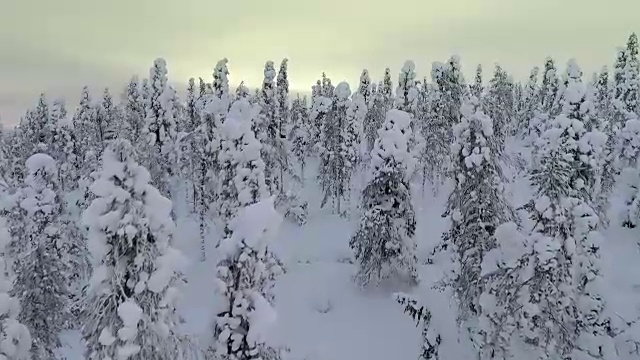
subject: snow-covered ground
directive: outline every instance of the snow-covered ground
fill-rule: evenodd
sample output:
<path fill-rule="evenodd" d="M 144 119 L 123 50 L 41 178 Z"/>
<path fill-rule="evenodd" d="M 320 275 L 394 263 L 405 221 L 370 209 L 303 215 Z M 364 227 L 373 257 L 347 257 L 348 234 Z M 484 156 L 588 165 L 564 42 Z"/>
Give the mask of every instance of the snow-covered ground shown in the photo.
<path fill-rule="evenodd" d="M 348 221 L 319 208 L 320 197 L 311 163 L 302 195 L 309 201 L 309 220 L 303 227 L 287 222 L 283 223 L 273 247 L 286 265 L 287 272 L 278 278 L 275 289 L 278 319 L 270 334 L 270 342 L 274 345 L 282 345 L 291 349 L 291 359 L 324 360 L 404 360 L 417 359 L 420 346 L 420 330 L 393 297 L 395 289 L 361 290 L 351 279 L 355 271 L 348 242 L 357 221 L 357 214 Z M 433 326 L 442 335 L 441 356 L 444 360 L 474 358 L 473 353 L 464 335 L 456 326 L 453 300 L 448 292 L 440 292 L 432 288 L 447 269 L 447 259 L 436 258 L 433 264 L 427 266 L 426 259 L 430 249 L 437 243 L 448 224 L 441 216 L 447 194 L 446 186 L 437 196 L 430 190 L 414 189 L 414 203 L 418 222 L 417 237 L 420 264 L 420 283 L 415 289 L 400 289 L 421 296 L 433 312 Z M 216 260 L 214 244 L 218 241 L 213 234 L 208 240 L 207 261 L 201 263 L 197 223 L 188 216 L 188 205 L 177 203 L 179 217 L 176 244 L 191 260 L 187 275 L 188 284 L 185 289 L 180 309 L 185 320 L 185 330 L 206 346 L 211 337 L 216 297 L 213 284 Z M 637 244 L 640 237 L 640 230 L 621 229 L 613 220 L 611 228 L 604 232 L 606 243 L 603 253 L 603 267 L 607 289 L 607 301 L 619 319 L 633 320 L 640 312 L 640 252 Z M 529 188 L 523 174 L 508 170 L 505 175 L 510 180 L 507 191 L 515 207 L 521 205 L 528 197 Z M 68 359 L 82 359 L 82 347 L 77 333 L 66 333 L 63 338 L 67 346 L 64 352 Z M 351 201 L 357 203 L 357 190 Z M 364 177 L 359 175 L 356 187 Z"/>

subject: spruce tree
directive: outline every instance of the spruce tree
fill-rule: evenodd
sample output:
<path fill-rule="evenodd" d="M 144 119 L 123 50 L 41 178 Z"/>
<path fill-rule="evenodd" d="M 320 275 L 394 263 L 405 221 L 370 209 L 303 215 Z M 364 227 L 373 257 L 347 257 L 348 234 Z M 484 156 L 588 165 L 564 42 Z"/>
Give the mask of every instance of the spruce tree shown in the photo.
<path fill-rule="evenodd" d="M 170 180 L 176 171 L 176 156 L 174 147 L 177 136 L 176 122 L 173 102 L 174 92 L 167 84 L 167 72 L 165 59 L 157 58 L 150 70 L 150 95 L 147 106 L 144 133 L 146 140 L 142 149 L 148 157 L 144 162 L 152 176 L 152 181 L 163 194 L 168 194 Z"/>
<path fill-rule="evenodd" d="M 279 118 L 279 134 L 280 138 L 286 138 L 287 131 L 290 121 L 289 91 L 288 68 L 288 59 L 286 58 L 282 60 L 279 70 L 276 83 L 277 87 L 278 114 Z M 283 174 L 284 169 L 281 169 L 281 183 L 282 181 Z"/>
<path fill-rule="evenodd" d="M 365 104 L 369 104 L 371 100 L 372 90 L 372 85 L 369 73 L 367 69 L 364 69 L 361 74 L 358 88 L 357 93 L 361 95 L 365 103 Z"/>
<path fill-rule="evenodd" d="M 581 80 L 581 72 L 573 60 L 567 66 L 567 85 L 560 115 L 553 119 L 541 138 L 545 145 L 541 147 L 540 164 L 531 174 L 530 180 L 536 192 L 532 201 L 525 206 L 535 227 L 525 243 L 524 256 L 510 256 L 502 274 L 492 279 L 493 284 L 507 287 L 494 287 L 491 296 L 483 300 L 486 306 L 502 312 L 502 316 L 516 317 L 519 336 L 533 346 L 534 355 L 541 359 L 570 358 L 613 359 L 611 340 L 607 333 L 609 321 L 603 314 L 604 302 L 602 296 L 599 245 L 601 240 L 597 230 L 599 219 L 593 208 L 590 191 L 595 181 L 594 168 L 599 153 L 604 144 L 602 135 L 597 132 L 586 132 L 584 125 L 592 110 L 589 102 L 587 88 Z"/>
<path fill-rule="evenodd" d="M 124 118 L 122 130 L 124 132 L 123 136 L 133 142 L 141 138 L 143 131 L 145 120 L 144 110 L 145 106 L 140 89 L 139 81 L 137 76 L 133 76 L 130 80 L 126 88 L 124 111 Z"/>
<path fill-rule="evenodd" d="M 237 214 L 238 210 L 245 206 L 254 203 L 268 195 L 265 179 L 265 164 L 260 156 L 261 150 L 261 144 L 256 138 L 251 126 L 254 120 L 258 117 L 259 107 L 251 104 L 245 99 L 238 99 L 233 104 L 228 114 L 221 130 L 221 150 L 218 157 L 221 169 L 219 173 L 220 185 L 218 192 L 218 208 L 219 216 L 223 223 L 226 237 L 230 234 L 230 223 Z"/>
<path fill-rule="evenodd" d="M 484 89 L 482 75 L 482 66 L 483 65 L 479 64 L 476 69 L 475 77 L 474 82 L 470 87 L 471 87 L 471 94 L 478 99 L 481 100 L 482 98 L 483 93 Z"/>
<path fill-rule="evenodd" d="M 136 162 L 133 148 L 127 140 L 119 139 L 112 142 L 104 153 L 99 179 L 90 187 L 96 197 L 84 214 L 85 223 L 89 226 L 89 240 L 95 270 L 82 309 L 82 334 L 86 343 L 86 359 L 125 358 L 134 360 L 151 359 L 179 359 L 181 345 L 177 327 L 180 321 L 175 308 L 183 278 L 180 268 L 184 261 L 180 252 L 173 247 L 173 232 L 175 226 L 170 217 L 171 201 L 165 198 L 150 183 L 150 176 L 147 170 Z"/>
<path fill-rule="evenodd" d="M 66 279 L 70 274 L 68 264 L 63 260 L 64 250 L 62 244 L 66 241 L 61 230 L 60 216 L 62 207 L 57 180 L 58 175 L 55 161 L 47 154 L 35 154 L 28 159 L 26 163 L 28 174 L 20 194 L 18 223 L 25 228 L 19 239 L 13 238 L 19 243 L 14 266 L 16 276 L 11 295 L 20 298 L 22 306 L 18 320 L 29 329 L 33 342 L 31 349 L 31 358 L 35 360 L 54 358 L 54 350 L 61 346 L 59 335 L 71 319 L 69 303 L 69 292 Z"/>
<path fill-rule="evenodd" d="M 523 94 L 522 105 L 517 114 L 517 122 L 520 133 L 527 141 L 527 143 L 530 143 L 539 137 L 542 130 L 533 126 L 532 120 L 541 110 L 540 97 L 540 91 L 538 81 L 539 71 L 539 67 L 534 67 L 531 71 L 527 82 L 523 90 Z"/>
<path fill-rule="evenodd" d="M 493 78 L 489 82 L 486 95 L 483 99 L 483 111 L 492 119 L 494 128 L 493 140 L 495 149 L 499 154 L 503 152 L 505 139 L 509 132 L 508 128 L 513 125 L 514 107 L 513 88 L 513 84 L 508 74 L 504 71 L 500 65 L 496 65 Z"/>
<path fill-rule="evenodd" d="M 291 114 L 292 130 L 290 134 L 291 150 L 300 165 L 300 175 L 303 180 L 307 156 L 309 156 L 310 142 L 310 130 L 309 115 L 306 95 L 301 99 L 299 95 L 292 102 Z"/>
<path fill-rule="evenodd" d="M 269 248 L 269 241 L 275 236 L 282 219 L 275 209 L 273 197 L 242 207 L 230 225 L 230 233 L 223 241 L 220 246 L 223 257 L 218 264 L 215 284 L 218 291 L 223 298 L 221 309 L 216 315 L 213 328 L 213 336 L 214 342 L 207 353 L 207 358 L 217 359 L 240 360 L 260 359 L 271 360 L 279 359 L 278 351 L 266 344 L 266 332 L 276 316 L 273 306 L 274 297 L 271 291 L 275 277 L 284 271 L 280 261 Z"/>
<path fill-rule="evenodd" d="M 593 93 L 594 118 L 599 121 L 591 121 L 586 124 L 587 132 L 596 129 L 604 133 L 607 137 L 607 141 L 603 150 L 603 160 L 600 170 L 600 183 L 594 194 L 595 208 L 604 223 L 608 224 L 607 212 L 609 205 L 609 198 L 613 188 L 616 176 L 616 164 L 615 160 L 617 152 L 616 145 L 616 129 L 614 117 L 615 111 L 613 103 L 611 84 L 609 80 L 609 73 L 606 66 L 594 77 Z"/>
<path fill-rule="evenodd" d="M 76 139 L 78 139 L 78 152 L 80 155 L 79 162 L 84 165 L 81 170 L 81 176 L 86 177 L 92 171 L 86 162 L 85 159 L 93 157 L 87 153 L 93 153 L 97 151 L 97 143 L 98 141 L 96 127 L 97 119 L 97 112 L 90 95 L 89 89 L 86 85 L 82 91 L 81 100 L 73 119 L 73 126 Z"/>
<path fill-rule="evenodd" d="M 108 88 L 104 88 L 103 97 L 97 112 L 96 121 L 97 140 L 99 144 L 99 151 L 102 152 L 107 145 L 107 142 L 115 138 L 118 132 L 118 120 L 119 122 L 117 111 L 118 111 Z"/>
<path fill-rule="evenodd" d="M 265 178 L 267 187 L 272 195 L 280 194 L 283 190 L 283 176 L 280 174 L 287 168 L 287 162 L 285 145 L 280 135 L 280 127 L 279 100 L 275 85 L 276 72 L 272 61 L 267 61 L 265 65 L 264 74 L 264 79 L 259 103 L 261 110 L 260 117 L 255 132 L 262 144 L 262 158 L 265 164 Z"/>
<path fill-rule="evenodd" d="M 29 351 L 32 345 L 32 340 L 28 328 L 18 320 L 21 311 L 19 298 L 11 295 L 14 281 L 12 267 L 12 262 L 7 253 L 6 247 L 11 241 L 11 236 L 9 232 L 7 223 L 4 218 L 0 218 L 0 298 L 3 305 L 0 312 L 0 359 L 11 360 L 25 360 L 29 358 Z"/>
<path fill-rule="evenodd" d="M 310 126 L 310 152 L 315 154 L 320 150 L 319 145 L 321 141 L 322 128 L 326 120 L 327 115 L 332 106 L 332 98 L 324 96 L 321 82 L 319 79 L 314 87 L 312 87 L 311 107 L 309 116 Z"/>
<path fill-rule="evenodd" d="M 396 90 L 396 108 L 411 114 L 415 117 L 417 111 L 418 95 L 418 90 L 416 82 L 415 64 L 411 61 L 406 61 L 400 72 L 398 80 L 398 87 Z"/>
<path fill-rule="evenodd" d="M 408 113 L 398 110 L 390 110 L 376 140 L 371 161 L 371 174 L 368 182 L 362 193 L 362 213 L 358 229 L 352 237 L 349 244 L 354 253 L 358 268 L 356 280 L 361 286 L 376 285 L 387 279 L 398 280 L 412 284 L 417 283 L 416 262 L 416 247 L 414 238 L 416 226 L 415 215 L 411 201 L 409 177 L 415 162 L 408 149 L 411 117 Z"/>
<path fill-rule="evenodd" d="M 545 62 L 541 88 L 540 91 L 540 99 L 543 111 L 554 116 L 559 115 L 553 110 L 556 103 L 556 99 L 560 90 L 560 81 L 557 75 L 557 71 L 554 60 L 551 58 L 547 58 Z"/>
<path fill-rule="evenodd" d="M 451 148 L 451 175 L 455 182 L 455 186 L 448 198 L 446 214 L 451 217 L 451 227 L 443 236 L 443 246 L 451 251 L 455 267 L 452 275 L 451 284 L 458 302 L 458 313 L 459 321 L 463 322 L 475 319 L 480 313 L 478 301 L 483 288 L 481 276 L 481 267 L 485 254 L 495 246 L 494 232 L 499 225 L 511 219 L 513 215 L 509 205 L 503 195 L 504 189 L 501 178 L 501 172 L 498 162 L 498 153 L 492 142 L 495 127 L 491 118 L 484 114 L 478 100 L 473 97 L 466 101 L 461 108 L 461 120 L 453 129 L 453 142 Z"/>
<path fill-rule="evenodd" d="M 342 82 L 335 88 L 335 97 L 321 130 L 319 156 L 320 154 L 320 166 L 318 174 L 318 180 L 323 193 L 322 208 L 330 201 L 332 205 L 332 211 L 342 216 L 348 216 L 351 177 L 353 169 L 350 159 L 352 149 L 345 137 L 347 129 L 347 111 L 350 106 L 350 99 L 351 91 L 347 82 Z"/>

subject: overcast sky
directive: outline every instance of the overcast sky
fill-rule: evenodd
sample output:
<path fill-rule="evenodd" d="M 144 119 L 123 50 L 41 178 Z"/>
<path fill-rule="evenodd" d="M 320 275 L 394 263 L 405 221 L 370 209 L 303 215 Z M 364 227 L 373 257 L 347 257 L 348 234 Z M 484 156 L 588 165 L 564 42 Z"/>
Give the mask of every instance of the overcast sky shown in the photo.
<path fill-rule="evenodd" d="M 640 1 L 634 0 L 180 0 L 0 0 L 0 115 L 5 123 L 14 123 L 26 108 L 35 102 L 39 93 L 45 91 L 52 97 L 67 96 L 70 108 L 74 107 L 82 86 L 87 84 L 97 91 L 108 85 L 117 94 L 132 74 L 146 75 L 155 57 L 163 57 L 167 60 L 170 80 L 182 86 L 192 76 L 201 76 L 209 80 L 214 65 L 222 56 L 230 59 L 231 83 L 236 84 L 243 80 L 252 87 L 260 85 L 265 60 L 273 59 L 277 65 L 284 56 L 290 58 L 290 81 L 292 90 L 307 91 L 324 70 L 335 83 L 346 79 L 353 85 L 363 68 L 368 68 L 375 79 L 379 78 L 387 65 L 396 72 L 407 58 L 415 61 L 419 77 L 429 73 L 432 61 L 440 61 L 455 53 L 460 54 L 466 76 L 470 77 L 477 63 L 482 63 L 487 71 L 498 61 L 518 79 L 524 78 L 532 66 L 542 64 L 546 56 L 551 55 L 563 64 L 573 56 L 588 74 L 613 61 L 616 47 L 623 45 L 631 32 L 639 30 Z"/>

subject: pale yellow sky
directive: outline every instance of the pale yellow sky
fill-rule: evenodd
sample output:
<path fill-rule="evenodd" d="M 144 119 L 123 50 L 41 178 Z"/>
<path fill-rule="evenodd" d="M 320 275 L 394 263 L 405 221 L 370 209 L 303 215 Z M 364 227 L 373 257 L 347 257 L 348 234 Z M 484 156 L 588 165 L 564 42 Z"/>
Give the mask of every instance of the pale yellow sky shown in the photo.
<path fill-rule="evenodd" d="M 613 61 L 616 47 L 623 45 L 630 32 L 640 30 L 640 1 L 632 0 L 264 0 L 0 0 L 0 113 L 4 123 L 13 123 L 42 90 L 53 96 L 66 96 L 73 107 L 83 85 L 88 84 L 97 90 L 108 85 L 118 94 L 131 74 L 146 76 L 154 58 L 165 57 L 168 63 L 170 80 L 183 88 L 191 76 L 201 76 L 208 80 L 218 58 L 227 57 L 230 61 L 231 81 L 235 84 L 243 80 L 252 87 L 260 86 L 264 61 L 273 60 L 278 64 L 283 57 L 289 57 L 291 89 L 307 91 L 324 70 L 335 83 L 345 80 L 355 84 L 362 68 L 368 68 L 376 80 L 388 65 L 395 72 L 408 58 L 415 61 L 419 77 L 429 74 L 432 61 L 442 61 L 454 53 L 459 54 L 468 78 L 478 63 L 482 63 L 488 72 L 496 61 L 521 80 L 533 65 L 542 65 L 546 56 L 551 55 L 562 64 L 573 56 L 588 74 Z"/>

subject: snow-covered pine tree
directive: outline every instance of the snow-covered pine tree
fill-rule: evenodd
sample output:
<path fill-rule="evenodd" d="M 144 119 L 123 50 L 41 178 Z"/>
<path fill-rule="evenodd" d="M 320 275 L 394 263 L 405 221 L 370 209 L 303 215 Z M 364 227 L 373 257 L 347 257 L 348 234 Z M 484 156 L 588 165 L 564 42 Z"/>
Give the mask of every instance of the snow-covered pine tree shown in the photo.
<path fill-rule="evenodd" d="M 616 106 L 620 112 L 624 111 L 629 113 L 638 115 L 639 108 L 640 66 L 638 58 L 638 38 L 634 32 L 629 37 L 626 47 L 622 52 L 621 58 L 624 60 L 616 63 L 615 84 L 615 90 L 614 97 L 617 102 Z"/>
<path fill-rule="evenodd" d="M 538 82 L 539 72 L 539 67 L 534 67 L 531 71 L 527 82 L 523 89 L 523 94 L 520 107 L 516 115 L 517 117 L 516 122 L 519 129 L 519 133 L 527 142 L 529 144 L 540 136 L 539 135 L 542 130 L 532 127 L 532 120 L 540 111 L 540 91 Z"/>
<path fill-rule="evenodd" d="M 335 88 L 335 98 L 323 124 L 321 131 L 320 158 L 320 165 L 318 175 L 318 180 L 323 193 L 322 208 L 331 200 L 332 210 L 341 216 L 348 216 L 350 193 L 351 189 L 350 185 L 353 168 L 350 162 L 350 157 L 352 152 L 345 138 L 347 127 L 347 112 L 351 103 L 350 99 L 351 91 L 347 82 L 342 82 Z"/>
<path fill-rule="evenodd" d="M 16 275 L 11 295 L 20 299 L 22 306 L 18 320 L 29 329 L 33 342 L 31 349 L 31 358 L 37 360 L 54 358 L 54 350 L 61 346 L 59 335 L 71 318 L 69 303 L 69 294 L 67 278 L 70 274 L 69 264 L 62 260 L 63 252 L 63 244 L 67 241 L 62 237 L 60 217 L 61 210 L 61 201 L 57 180 L 58 176 L 55 161 L 48 154 L 34 154 L 26 162 L 28 174 L 20 194 L 20 216 L 17 220 L 24 230 L 20 237 L 12 240 L 18 243 L 14 267 Z"/>
<path fill-rule="evenodd" d="M 411 60 L 406 61 L 401 70 L 398 79 L 398 86 L 396 90 L 395 104 L 395 108 L 406 112 L 415 116 L 417 110 L 418 96 L 418 90 L 416 82 L 415 63 Z"/>
<path fill-rule="evenodd" d="M 633 169 L 637 168 L 638 154 L 640 151 L 640 122 L 638 118 L 639 109 L 640 65 L 638 59 L 638 40 L 635 34 L 631 34 L 626 49 L 619 50 L 619 56 L 615 66 L 614 85 L 614 122 L 620 130 L 617 137 L 620 138 L 619 143 L 619 153 L 618 155 L 620 159 L 619 170 L 624 170 L 627 168 Z M 626 178 L 630 174 L 625 174 Z"/>
<path fill-rule="evenodd" d="M 603 134 L 585 132 L 584 124 L 591 110 L 588 102 L 586 85 L 581 81 L 581 71 L 572 59 L 567 66 L 568 83 L 563 98 L 563 112 L 554 119 L 543 134 L 539 166 L 531 172 L 530 180 L 536 192 L 532 201 L 526 207 L 534 226 L 530 239 L 531 249 L 520 261 L 520 274 L 508 274 L 512 279 L 519 278 L 518 313 L 520 335 L 526 342 L 535 346 L 535 354 L 539 359 L 580 358 L 612 359 L 610 339 L 606 333 L 608 321 L 603 315 L 604 303 L 600 290 L 599 251 L 598 216 L 593 210 L 589 191 L 595 182 L 594 173 L 599 147 L 604 147 Z"/>
<path fill-rule="evenodd" d="M 244 81 L 242 81 L 238 86 L 236 89 L 235 94 L 235 99 L 244 98 L 250 100 L 248 101 L 252 101 L 250 92 L 248 88 L 244 83 Z"/>
<path fill-rule="evenodd" d="M 484 91 L 484 88 L 482 74 L 482 65 L 478 64 L 475 75 L 474 83 L 470 85 L 471 94 L 476 98 L 480 100 L 482 100 L 482 96 Z"/>
<path fill-rule="evenodd" d="M 114 104 L 113 99 L 108 88 L 104 88 L 103 97 L 97 112 L 96 121 L 97 140 L 99 144 L 100 153 L 107 146 L 107 142 L 117 137 L 119 130 L 119 123 L 120 121 L 117 106 Z"/>
<path fill-rule="evenodd" d="M 358 88 L 357 93 L 361 95 L 365 103 L 365 104 L 369 104 L 371 100 L 372 92 L 372 86 L 370 77 L 369 73 L 367 69 L 363 69 L 362 74 L 361 72 L 360 80 Z"/>
<path fill-rule="evenodd" d="M 278 351 L 266 344 L 266 332 L 276 316 L 273 306 L 274 297 L 271 291 L 275 277 L 284 271 L 281 263 L 269 247 L 269 242 L 275 236 L 282 219 L 274 207 L 274 196 L 242 208 L 230 225 L 230 233 L 223 241 L 220 247 L 223 258 L 218 264 L 215 284 L 219 293 L 223 298 L 214 321 L 213 342 L 207 353 L 207 359 L 244 360 L 256 359 L 271 360 L 279 360 Z M 242 126 L 250 130 L 249 126 Z"/>
<path fill-rule="evenodd" d="M 54 134 L 55 126 L 51 119 L 51 110 L 47 100 L 46 95 L 42 93 L 34 110 L 30 114 L 29 121 L 27 121 L 27 136 L 31 143 L 26 154 L 27 157 L 37 152 L 42 152 L 46 153 L 50 152 Z"/>
<path fill-rule="evenodd" d="M 255 129 L 255 133 L 262 144 L 261 155 L 265 165 L 265 178 L 267 187 L 270 193 L 274 195 L 280 194 L 283 190 L 282 178 L 281 173 L 286 167 L 286 150 L 280 134 L 280 123 L 279 106 L 275 83 L 276 75 L 273 61 L 267 61 L 264 70 L 264 79 L 259 103 L 261 110 L 259 120 Z"/>
<path fill-rule="evenodd" d="M 85 358 L 90 359 L 128 359 L 132 360 L 153 359 L 180 359 L 181 344 L 177 327 L 180 321 L 175 306 L 180 293 L 180 284 L 183 278 L 181 270 L 184 260 L 180 252 L 172 246 L 174 226 L 170 216 L 172 202 L 164 197 L 150 183 L 150 176 L 147 170 L 136 163 L 133 146 L 126 140 L 118 139 L 110 143 L 104 154 L 100 176 L 90 188 L 96 197 L 84 214 L 85 223 L 89 226 L 89 241 L 95 270 L 82 309 L 82 332 L 86 346 Z"/>
<path fill-rule="evenodd" d="M 75 136 L 78 141 L 78 152 L 80 156 L 79 161 L 84 165 L 80 170 L 81 176 L 85 177 L 89 175 L 93 170 L 90 164 L 86 163 L 87 153 L 97 151 L 98 141 L 96 127 L 97 119 L 97 112 L 92 102 L 89 89 L 86 85 L 82 91 L 80 103 L 73 118 L 73 125 Z"/>
<path fill-rule="evenodd" d="M 200 100 L 207 95 L 207 85 L 203 78 L 199 77 L 198 88 L 198 98 L 196 99 Z"/>
<path fill-rule="evenodd" d="M 409 175 L 416 163 L 408 149 L 411 117 L 408 113 L 394 109 L 388 112 L 384 123 L 378 134 L 372 154 L 370 178 L 362 193 L 363 211 L 358 228 L 350 240 L 349 244 L 354 253 L 358 268 L 355 279 L 362 286 L 377 285 L 386 280 L 399 281 L 411 284 L 417 284 L 416 261 L 416 246 L 414 238 L 416 226 L 415 215 L 411 201 Z"/>
<path fill-rule="evenodd" d="M 421 130 L 424 143 L 420 157 L 424 163 L 423 173 L 424 177 L 429 179 L 436 188 L 447 176 L 446 171 L 450 156 L 450 147 L 452 136 L 451 128 L 460 121 L 460 109 L 465 91 L 464 79 L 462 75 L 458 56 L 452 56 L 446 64 L 437 62 L 433 63 L 431 73 L 433 85 L 429 98 L 429 112 Z"/>
<path fill-rule="evenodd" d="M 229 60 L 222 58 L 216 65 L 213 72 L 213 86 L 200 80 L 200 92 L 197 106 L 200 110 L 200 122 L 198 130 L 193 136 L 194 160 L 195 168 L 193 174 L 195 211 L 198 215 L 200 240 L 201 244 L 201 261 L 206 260 L 206 249 L 205 236 L 208 231 L 208 220 L 211 215 L 211 209 L 218 207 L 219 186 L 223 184 L 218 180 L 220 171 L 219 157 L 221 150 L 221 130 L 229 109 L 229 103 L 231 99 L 229 92 L 228 70 L 227 65 Z"/>
<path fill-rule="evenodd" d="M 212 85 L 213 95 L 219 99 L 230 101 L 229 88 L 229 82 L 228 75 L 229 77 L 228 62 L 228 58 L 223 58 L 217 62 L 213 75 L 213 81 Z"/>
<path fill-rule="evenodd" d="M 218 215 L 224 226 L 225 237 L 230 234 L 230 223 L 237 214 L 238 210 L 245 206 L 255 203 L 268 195 L 265 179 L 265 164 L 260 156 L 261 152 L 261 145 L 252 129 L 252 124 L 259 115 L 260 106 L 252 105 L 245 99 L 238 99 L 232 105 L 221 130 L 221 150 L 218 157 L 221 169 L 219 174 L 220 184 L 218 191 Z"/>
<path fill-rule="evenodd" d="M 384 122 L 386 114 L 385 104 L 383 93 L 377 90 L 383 87 L 381 82 L 377 87 L 373 83 L 372 88 L 371 98 L 368 104 L 368 111 L 363 126 L 364 137 L 367 144 L 367 152 L 373 151 L 374 144 L 377 137 L 377 132 L 381 127 Z"/>
<path fill-rule="evenodd" d="M 66 324 L 67 328 L 76 326 L 77 301 L 82 295 L 82 289 L 90 273 L 90 266 L 88 258 L 88 252 L 80 219 L 81 211 L 85 209 L 86 197 L 85 181 L 81 181 L 79 168 L 82 164 L 79 159 L 78 149 L 76 137 L 71 121 L 67 118 L 63 102 L 55 101 L 52 108 L 52 121 L 56 122 L 51 155 L 58 165 L 58 186 L 60 190 L 61 212 L 59 216 L 60 238 L 65 240 L 58 244 L 60 260 L 69 266 L 73 270 L 66 276 L 67 288 L 70 294 L 73 317 L 72 321 Z"/>
<path fill-rule="evenodd" d="M 385 109 L 385 113 L 393 107 L 394 103 L 394 98 L 393 83 L 391 79 L 391 73 L 390 68 L 385 68 L 385 70 L 381 84 L 381 86 L 378 86 L 378 90 L 382 95 L 384 99 Z"/>
<path fill-rule="evenodd" d="M 6 251 L 6 247 L 11 241 L 11 236 L 8 230 L 7 222 L 4 218 L 0 218 L 0 301 L 2 305 L 0 313 L 0 359 L 9 360 L 25 360 L 29 358 L 29 354 L 32 344 L 31 336 L 27 327 L 17 320 L 21 310 L 18 297 L 12 296 L 13 280 L 12 262 Z"/>
<path fill-rule="evenodd" d="M 462 116 L 460 122 L 453 127 L 453 142 L 451 146 L 451 175 L 455 182 L 455 187 L 449 196 L 445 213 L 451 217 L 451 227 L 443 236 L 443 247 L 452 252 L 452 259 L 455 265 L 450 284 L 454 291 L 458 304 L 458 318 L 461 323 L 472 324 L 481 312 L 478 306 L 478 301 L 483 289 L 481 274 L 481 267 L 485 254 L 495 246 L 494 232 L 499 225 L 513 218 L 513 213 L 504 196 L 504 186 L 501 179 L 502 175 L 498 162 L 498 154 L 492 143 L 495 128 L 490 117 L 483 113 L 478 99 L 472 97 L 464 102 L 460 111 Z"/>
<path fill-rule="evenodd" d="M 54 132 L 54 141 L 53 141 L 50 154 L 59 165 L 59 183 L 62 193 L 65 194 L 76 189 L 78 186 L 80 161 L 79 157 L 77 141 L 72 122 L 67 117 L 64 101 L 58 100 L 54 102 L 52 110 L 52 120 L 56 126 Z"/>
<path fill-rule="evenodd" d="M 415 128 L 417 121 L 419 106 L 419 97 L 420 93 L 418 87 L 418 82 L 416 79 L 415 64 L 412 60 L 407 60 L 400 71 L 398 79 L 398 86 L 396 90 L 395 104 L 395 108 L 406 112 L 412 115 L 410 140 L 409 143 L 409 151 L 420 157 L 420 153 L 425 151 L 419 147 L 424 146 L 421 136 L 421 132 L 417 132 Z"/>
<path fill-rule="evenodd" d="M 146 140 L 141 150 L 147 157 L 144 162 L 152 177 L 152 181 L 162 194 L 169 194 L 170 179 L 176 173 L 174 147 L 177 135 L 173 102 L 174 92 L 167 84 L 167 76 L 166 61 L 161 58 L 157 58 L 150 70 L 150 96 L 147 106 L 144 133 Z"/>
<path fill-rule="evenodd" d="M 124 110 L 124 119 L 122 129 L 122 136 L 132 142 L 137 141 L 141 138 L 143 131 L 145 120 L 145 115 L 144 110 L 145 106 L 140 89 L 139 81 L 137 76 L 133 76 L 130 80 L 126 88 Z"/>
<path fill-rule="evenodd" d="M 598 191 L 594 194 L 595 207 L 605 224 L 609 222 L 606 216 L 609 205 L 610 194 L 612 193 L 616 176 L 616 132 L 617 128 L 614 122 L 614 115 L 613 94 L 609 77 L 609 72 L 606 66 L 594 78 L 593 90 L 594 92 L 593 99 L 595 110 L 595 117 L 599 120 L 599 124 L 593 124 L 591 129 L 587 123 L 587 130 L 591 131 L 594 127 L 603 132 L 607 135 L 607 141 L 604 148 L 602 169 L 601 167 L 600 171 L 601 180 Z"/>
<path fill-rule="evenodd" d="M 327 97 L 325 98 L 333 99 L 335 95 L 335 87 L 332 83 L 330 78 L 323 72 L 322 75 L 321 92 L 322 96 Z"/>
<path fill-rule="evenodd" d="M 307 101 L 307 97 L 300 98 L 299 93 L 297 97 L 292 103 L 291 114 L 292 130 L 289 137 L 289 141 L 291 142 L 291 150 L 300 165 L 300 176 L 303 181 L 304 179 L 304 173 L 307 157 L 309 156 L 310 140 L 310 127 Z"/>
<path fill-rule="evenodd" d="M 560 80 L 558 77 L 554 60 L 552 58 L 548 57 L 545 62 L 541 88 L 540 91 L 540 99 L 543 111 L 552 115 L 557 117 L 558 113 L 554 113 L 554 106 L 556 103 L 556 99 L 560 90 Z"/>
<path fill-rule="evenodd" d="M 500 154 L 503 152 L 505 139 L 509 132 L 509 127 L 513 126 L 514 108 L 513 87 L 513 83 L 506 71 L 504 71 L 500 65 L 496 65 L 493 78 L 490 80 L 486 94 L 483 99 L 483 111 L 492 119 L 494 128 L 493 139 L 495 150 Z"/>
<path fill-rule="evenodd" d="M 143 106 L 143 111 L 144 115 L 143 120 L 146 124 L 147 113 L 148 108 L 149 110 L 149 104 L 151 97 L 151 90 L 149 82 L 149 79 L 145 78 L 142 79 L 141 90 L 141 98 Z M 144 132 L 144 128 L 143 126 L 143 130 Z"/>
<path fill-rule="evenodd" d="M 321 141 L 322 129 L 326 121 L 326 118 L 332 106 L 333 99 L 324 95 L 323 91 L 323 87 L 320 80 L 318 80 L 315 86 L 312 87 L 311 107 L 309 116 L 310 128 L 310 153 L 318 153 L 321 151 L 320 147 Z"/>
<path fill-rule="evenodd" d="M 343 131 L 343 148 L 346 154 L 347 162 L 348 165 L 352 174 L 356 172 L 362 162 L 362 158 L 364 155 L 361 146 L 363 139 L 363 124 L 367 114 L 367 106 L 363 97 L 358 93 L 354 93 L 347 109 L 345 129 Z"/>
<path fill-rule="evenodd" d="M 279 118 L 279 134 L 280 138 L 285 139 L 290 122 L 289 85 L 288 74 L 288 59 L 286 58 L 282 60 L 279 70 L 276 83 L 277 89 L 278 114 Z M 284 175 L 284 169 L 280 169 L 281 171 L 280 177 L 282 182 Z"/>

